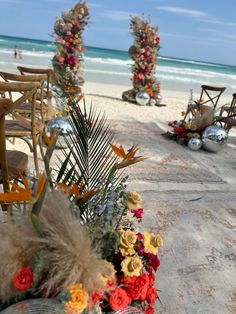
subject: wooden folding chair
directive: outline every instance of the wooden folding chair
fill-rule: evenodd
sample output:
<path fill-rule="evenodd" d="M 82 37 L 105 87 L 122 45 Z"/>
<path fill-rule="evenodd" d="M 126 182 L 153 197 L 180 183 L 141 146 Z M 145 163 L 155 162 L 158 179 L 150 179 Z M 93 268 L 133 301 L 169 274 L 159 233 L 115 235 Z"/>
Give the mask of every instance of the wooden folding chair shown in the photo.
<path fill-rule="evenodd" d="M 223 87 L 217 87 L 205 85 L 202 85 L 201 88 L 201 92 L 200 97 L 198 101 L 193 101 L 196 103 L 194 104 L 189 105 L 185 114 L 184 120 L 185 122 L 186 117 L 190 114 L 192 110 L 198 109 L 200 110 L 201 108 L 207 110 L 212 110 L 214 115 L 214 113 L 218 104 L 219 99 L 222 94 L 225 90 L 227 88 Z M 206 99 L 203 98 L 205 97 Z"/>
<path fill-rule="evenodd" d="M 24 75 L 30 74 L 31 75 L 33 74 L 40 75 L 38 74 L 42 75 L 42 74 L 47 76 L 47 81 L 46 87 L 44 90 L 44 98 L 49 99 L 51 98 L 50 86 L 51 78 L 52 80 L 53 71 L 52 69 L 46 68 L 34 68 L 18 66 L 17 68 L 23 76 Z"/>
<path fill-rule="evenodd" d="M 36 105 L 36 113 L 40 113 L 42 123 L 44 123 L 46 115 L 47 115 L 48 108 L 43 101 L 43 97 L 44 93 L 43 91 L 44 87 L 44 82 L 47 81 L 47 75 L 43 74 L 33 75 L 26 75 L 14 74 L 6 72 L 0 72 L 0 76 L 7 82 L 36 82 L 40 83 L 40 97 L 39 95 L 40 101 L 38 102 L 37 100 Z M 21 103 L 17 105 L 14 107 L 14 111 L 22 114 L 26 114 L 27 115 L 31 113 L 32 109 L 32 105 L 28 100 L 27 102 Z M 11 100 L 12 98 L 10 94 Z"/>
<path fill-rule="evenodd" d="M 12 111 L 13 120 L 5 120 L 5 135 L 8 137 L 15 137 L 20 138 L 26 142 L 33 153 L 35 168 L 37 175 L 39 172 L 37 150 L 37 145 L 39 145 L 42 157 L 44 156 L 42 145 L 42 135 L 44 127 L 44 124 L 40 121 L 36 119 L 36 97 L 37 89 L 40 88 L 40 84 L 37 82 L 0 82 L 0 92 L 10 93 L 17 92 L 18 98 L 13 102 L 14 106 L 18 106 L 28 100 L 32 103 L 31 112 L 27 118 L 18 112 Z M 30 139 L 32 140 L 32 145 L 29 140 Z"/>
<path fill-rule="evenodd" d="M 10 99 L 4 98 L 0 98 L 0 182 L 3 186 L 3 191 L 6 192 L 9 190 L 9 180 L 17 179 L 21 175 L 25 173 L 27 169 L 28 159 L 28 155 L 22 152 L 14 150 L 15 151 L 6 150 L 5 133 L 5 115 L 12 112 L 13 107 L 13 103 Z M 2 205 L 2 210 L 7 210 L 7 205 Z"/>
<path fill-rule="evenodd" d="M 235 92 L 232 96 L 232 100 L 230 106 L 224 107 L 220 112 L 220 116 L 216 117 L 215 121 L 220 123 L 228 133 L 231 128 L 236 126 L 236 94 Z M 224 116 L 225 112 L 227 114 Z"/>

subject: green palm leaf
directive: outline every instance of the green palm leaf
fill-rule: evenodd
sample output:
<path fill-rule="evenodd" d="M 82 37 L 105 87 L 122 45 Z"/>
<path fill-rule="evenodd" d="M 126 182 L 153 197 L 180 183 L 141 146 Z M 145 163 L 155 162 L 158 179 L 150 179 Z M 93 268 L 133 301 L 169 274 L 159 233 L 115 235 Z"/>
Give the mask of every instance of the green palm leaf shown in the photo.
<path fill-rule="evenodd" d="M 92 105 L 87 109 L 85 105 L 82 110 L 77 103 L 73 106 L 74 110 L 70 115 L 73 133 L 66 137 L 65 140 L 68 147 L 67 149 L 63 149 L 64 160 L 63 161 L 59 159 L 60 165 L 58 171 L 57 182 L 62 182 L 70 185 L 74 180 L 78 185 L 82 182 L 84 183 L 82 193 L 91 190 L 99 191 L 100 195 L 99 199 L 106 196 L 102 193 L 105 187 L 113 166 L 118 161 L 112 150 L 110 144 L 114 142 L 114 135 L 111 130 L 110 126 L 107 122 L 105 115 L 95 110 Z M 96 213 L 92 212 L 88 201 L 80 202 L 80 215 L 84 220 L 88 220 L 94 217 Z M 123 174 L 116 175 L 116 172 L 109 183 L 109 188 L 112 190 L 118 187 L 123 178 Z"/>

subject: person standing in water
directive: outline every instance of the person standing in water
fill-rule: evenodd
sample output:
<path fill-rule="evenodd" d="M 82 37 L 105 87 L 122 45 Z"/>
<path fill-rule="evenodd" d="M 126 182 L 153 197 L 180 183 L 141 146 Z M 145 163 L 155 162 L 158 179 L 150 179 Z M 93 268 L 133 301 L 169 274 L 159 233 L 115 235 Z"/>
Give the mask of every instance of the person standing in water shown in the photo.
<path fill-rule="evenodd" d="M 17 56 L 17 46 L 15 46 L 14 51 L 14 57 L 16 60 Z"/>

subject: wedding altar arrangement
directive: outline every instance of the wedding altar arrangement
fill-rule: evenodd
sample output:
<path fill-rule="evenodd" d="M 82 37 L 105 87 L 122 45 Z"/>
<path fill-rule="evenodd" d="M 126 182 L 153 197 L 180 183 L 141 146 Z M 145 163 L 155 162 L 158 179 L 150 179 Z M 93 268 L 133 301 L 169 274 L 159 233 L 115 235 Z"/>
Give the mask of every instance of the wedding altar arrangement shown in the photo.
<path fill-rule="evenodd" d="M 1 243 L 0 260 L 0 309 L 2 313 L 60 313 L 64 314 L 111 313 L 140 313 L 153 314 L 156 301 L 160 299 L 155 285 L 156 273 L 160 265 L 158 254 L 160 247 L 164 244 L 160 234 L 141 229 L 141 223 L 144 211 L 139 193 L 127 190 L 127 177 L 122 170 L 146 159 L 138 154 L 139 148 L 136 144 L 125 150 L 122 145 L 117 145 L 115 137 L 104 115 L 97 113 L 94 107 L 81 102 L 82 94 L 79 85 L 81 81 L 78 75 L 80 53 L 83 46 L 81 38 L 75 35 L 87 24 L 89 13 L 85 2 L 80 2 L 71 10 L 62 14 L 62 19 L 56 19 L 55 31 L 61 37 L 57 39 L 59 43 L 53 61 L 55 76 L 54 83 L 59 92 L 57 97 L 66 101 L 67 111 L 66 118 L 71 131 L 64 135 L 55 125 L 50 132 L 44 135 L 47 148 L 44 157 L 44 170 L 36 179 L 22 175 L 20 182 L 11 182 L 11 188 L 7 193 L 0 193 L 0 202 L 14 208 L 18 213 L 24 208 L 22 215 L 9 216 L 0 228 Z M 57 169 L 51 167 L 50 162 L 59 137 L 63 137 L 65 145 L 62 149 L 63 158 L 58 158 Z M 64 107 L 60 110 L 65 112 Z"/>
<path fill-rule="evenodd" d="M 212 152 L 217 152 L 222 149 L 225 145 L 228 138 L 228 134 L 224 128 L 217 124 L 217 120 L 215 118 L 215 112 L 214 107 L 204 105 L 203 99 L 194 102 L 191 96 L 186 112 L 182 112 L 183 119 L 178 121 L 175 120 L 168 123 L 170 130 L 166 131 L 164 135 L 165 136 L 176 141 L 180 144 L 184 144 L 188 146 L 192 150 L 196 151 L 203 148 L 207 151 Z"/>
<path fill-rule="evenodd" d="M 129 54 L 134 62 L 132 66 L 132 70 L 133 76 L 132 80 L 133 84 L 133 88 L 127 91 L 123 92 L 122 99 L 126 101 L 135 102 L 140 105 L 159 105 L 162 99 L 160 92 L 160 82 L 157 82 L 155 77 L 154 77 L 156 70 L 158 52 L 160 48 L 160 39 L 157 34 L 158 28 L 150 25 L 150 21 L 134 16 L 132 16 L 130 20 L 130 27 L 132 34 L 134 38 L 134 43 L 129 49 Z"/>

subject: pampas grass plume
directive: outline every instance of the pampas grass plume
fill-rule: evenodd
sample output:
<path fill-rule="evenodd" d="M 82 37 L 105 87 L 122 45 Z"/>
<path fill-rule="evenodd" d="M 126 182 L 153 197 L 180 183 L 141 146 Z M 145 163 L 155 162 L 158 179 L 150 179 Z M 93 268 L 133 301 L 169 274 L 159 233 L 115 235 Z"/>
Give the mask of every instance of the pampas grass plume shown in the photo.
<path fill-rule="evenodd" d="M 81 283 L 88 293 L 94 291 L 101 289 L 102 282 L 99 278 L 99 274 L 106 274 L 106 267 L 103 261 L 97 257 L 96 253 L 92 250 L 90 240 L 79 220 L 74 217 L 70 209 L 70 204 L 66 196 L 60 191 L 54 191 L 47 194 L 40 216 L 40 225 L 45 236 L 39 240 L 36 236 L 33 240 L 40 251 L 41 249 L 44 253 L 45 272 L 43 276 L 43 280 L 39 288 L 43 292 L 46 297 L 56 294 L 66 288 L 71 284 L 76 283 Z"/>
<path fill-rule="evenodd" d="M 1 224 L 0 229 L 0 299 L 3 303 L 13 299 L 17 300 L 20 295 L 13 285 L 12 280 L 14 275 L 20 270 L 22 266 L 31 267 L 33 257 L 35 248 L 31 247 L 30 239 L 35 233 L 30 223 L 29 219 L 21 218 L 21 225 L 18 226 L 11 221 Z"/>

